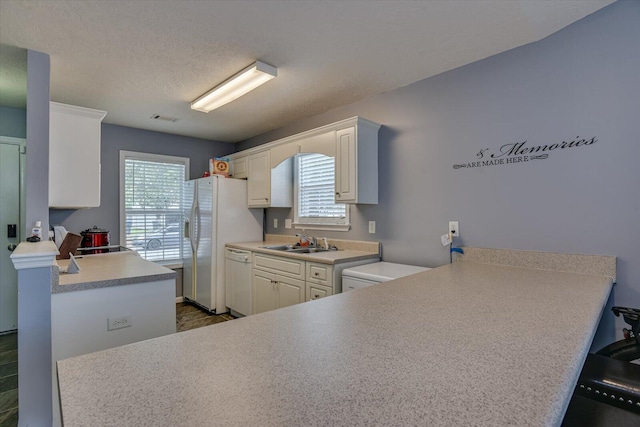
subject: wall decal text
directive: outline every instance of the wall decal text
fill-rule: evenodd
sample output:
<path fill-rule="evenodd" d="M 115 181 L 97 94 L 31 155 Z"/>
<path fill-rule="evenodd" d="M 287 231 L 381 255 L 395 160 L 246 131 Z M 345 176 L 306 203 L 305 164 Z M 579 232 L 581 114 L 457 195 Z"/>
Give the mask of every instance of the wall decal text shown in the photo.
<path fill-rule="evenodd" d="M 581 138 L 578 135 L 574 140 L 546 145 L 527 145 L 527 140 L 522 142 L 505 144 L 500 147 L 497 151 L 492 151 L 488 148 L 481 149 L 476 155 L 477 160 L 465 163 L 457 164 L 453 164 L 453 169 L 482 167 L 522 163 L 537 160 L 543 160 L 548 158 L 551 151 L 584 146 L 591 146 L 599 140 L 594 136 L 589 139 Z"/>

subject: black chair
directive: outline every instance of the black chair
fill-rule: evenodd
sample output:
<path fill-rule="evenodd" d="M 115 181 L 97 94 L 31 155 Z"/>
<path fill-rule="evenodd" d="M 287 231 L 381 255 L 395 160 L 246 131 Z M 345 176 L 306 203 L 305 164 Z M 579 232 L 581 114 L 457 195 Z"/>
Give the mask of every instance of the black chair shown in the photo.
<path fill-rule="evenodd" d="M 613 427 L 640 426 L 640 365 L 595 354 L 588 354 L 562 424 L 563 427 Z"/>

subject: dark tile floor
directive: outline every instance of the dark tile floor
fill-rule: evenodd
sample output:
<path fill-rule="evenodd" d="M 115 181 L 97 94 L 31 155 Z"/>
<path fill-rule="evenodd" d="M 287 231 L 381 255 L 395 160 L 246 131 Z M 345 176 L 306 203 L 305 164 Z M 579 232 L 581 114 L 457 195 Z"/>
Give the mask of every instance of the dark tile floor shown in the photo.
<path fill-rule="evenodd" d="M 176 331 L 180 332 L 201 327 L 223 322 L 234 319 L 234 317 L 228 314 L 215 315 L 211 315 L 200 309 L 188 303 L 178 303 L 176 306 Z"/>
<path fill-rule="evenodd" d="M 17 343 L 17 333 L 10 333 L 12 334 L 0 335 L 0 427 L 9 427 L 17 426 L 18 418 L 18 396 Z"/>
<path fill-rule="evenodd" d="M 18 406 L 17 333 L 13 333 L 0 336 L 0 427 L 15 427 L 18 423 Z M 211 315 L 196 307 L 187 303 L 178 303 L 176 306 L 176 331 L 180 332 L 201 327 L 223 322 L 235 319 L 230 314 Z"/>

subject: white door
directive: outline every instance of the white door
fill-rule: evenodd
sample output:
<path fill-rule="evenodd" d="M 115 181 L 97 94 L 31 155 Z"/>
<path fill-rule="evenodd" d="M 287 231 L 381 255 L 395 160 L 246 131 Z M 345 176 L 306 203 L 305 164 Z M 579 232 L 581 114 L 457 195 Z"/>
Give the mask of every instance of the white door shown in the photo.
<path fill-rule="evenodd" d="M 17 329 L 17 273 L 10 259 L 11 250 L 19 243 L 23 225 L 21 221 L 21 194 L 20 187 L 22 170 L 21 165 L 24 161 L 23 149 L 24 145 L 24 140 L 12 138 L 3 138 L 0 142 L 0 201 L 0 260 L 0 332 Z M 11 234 L 15 228 L 15 235 Z"/>

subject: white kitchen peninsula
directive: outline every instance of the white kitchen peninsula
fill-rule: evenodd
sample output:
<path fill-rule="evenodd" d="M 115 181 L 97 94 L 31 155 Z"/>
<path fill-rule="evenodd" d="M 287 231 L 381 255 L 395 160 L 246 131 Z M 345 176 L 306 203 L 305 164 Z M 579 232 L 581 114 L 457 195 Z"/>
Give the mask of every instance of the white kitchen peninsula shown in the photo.
<path fill-rule="evenodd" d="M 51 322 L 53 371 L 54 425 L 60 425 L 58 415 L 59 411 L 55 362 L 62 359 L 174 333 L 176 329 L 175 306 L 175 272 L 162 266 L 145 260 L 133 251 L 115 253 L 88 255 L 76 258 L 81 270 L 76 274 L 61 274 L 53 280 L 51 302 Z M 107 321 L 127 318 L 129 326 L 116 329 Z M 68 260 L 58 260 L 59 267 L 67 268 Z"/>
<path fill-rule="evenodd" d="M 65 426 L 149 425 L 160 426 L 191 425 L 432 425 L 437 426 L 560 425 L 615 278 L 615 257 L 586 257 L 589 267 L 603 265 L 597 275 L 576 273 L 586 258 L 578 258 L 574 266 L 561 263 L 559 271 L 539 269 L 540 258 L 533 257 L 531 268 L 502 265 L 501 255 L 489 257 L 493 263 L 458 262 L 397 280 L 228 322 L 60 361 L 58 368 Z M 515 256 L 518 262 L 528 255 Z"/>

